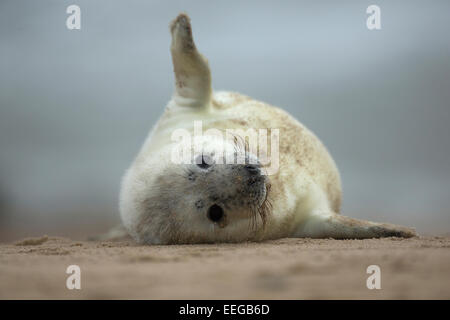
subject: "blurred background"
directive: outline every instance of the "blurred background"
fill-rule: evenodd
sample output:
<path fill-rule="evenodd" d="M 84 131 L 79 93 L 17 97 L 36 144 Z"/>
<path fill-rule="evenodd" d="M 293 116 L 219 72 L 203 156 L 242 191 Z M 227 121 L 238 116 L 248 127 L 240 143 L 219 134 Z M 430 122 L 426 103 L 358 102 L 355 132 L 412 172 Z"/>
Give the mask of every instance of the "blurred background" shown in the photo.
<path fill-rule="evenodd" d="M 196 43 L 200 51 L 209 58 L 215 89 L 237 91 L 287 110 L 319 136 L 331 152 L 341 172 L 344 192 L 343 214 L 354 217 L 414 226 L 422 234 L 448 234 L 450 230 L 450 43 L 449 31 L 450 1 L 281 1 L 127 1 L 1 0 L 0 5 L 0 242 L 27 236 L 46 234 L 83 238 L 106 230 L 119 222 L 118 197 L 121 176 L 129 165 L 172 94 L 173 82 L 168 24 L 182 10 L 191 16 Z M 369 31 L 366 26 L 366 9 L 371 3 L 381 7 L 381 30 Z M 68 30 L 66 9 L 71 3 L 81 7 L 81 30 Z"/>

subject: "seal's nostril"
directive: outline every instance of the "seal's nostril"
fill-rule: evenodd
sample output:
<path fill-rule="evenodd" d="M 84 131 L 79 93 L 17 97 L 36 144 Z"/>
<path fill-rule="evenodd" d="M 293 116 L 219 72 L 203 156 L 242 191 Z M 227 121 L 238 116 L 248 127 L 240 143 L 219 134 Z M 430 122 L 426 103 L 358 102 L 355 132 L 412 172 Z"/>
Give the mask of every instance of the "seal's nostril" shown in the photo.
<path fill-rule="evenodd" d="M 246 166 L 245 164 L 245 169 L 251 174 L 258 174 L 260 173 L 260 169 L 257 165 L 247 164 Z"/>
<path fill-rule="evenodd" d="M 208 209 L 208 214 L 207 214 L 209 219 L 214 222 L 218 222 L 223 218 L 224 214 L 224 213 L 223 209 L 219 206 L 215 204 Z"/>

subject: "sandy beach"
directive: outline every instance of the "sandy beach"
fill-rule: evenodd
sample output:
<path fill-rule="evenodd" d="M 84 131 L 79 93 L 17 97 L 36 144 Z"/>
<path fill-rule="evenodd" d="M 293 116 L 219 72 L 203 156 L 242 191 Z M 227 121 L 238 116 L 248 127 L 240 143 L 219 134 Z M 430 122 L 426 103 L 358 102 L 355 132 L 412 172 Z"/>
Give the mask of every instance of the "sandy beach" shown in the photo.
<path fill-rule="evenodd" d="M 0 299 L 233 299 L 450 299 L 450 237 L 420 237 L 409 239 L 392 238 L 360 240 L 304 239 L 283 239 L 259 243 L 199 245 L 149 246 L 138 245 L 129 240 L 101 242 L 75 241 L 64 238 L 43 236 L 0 245 Z M 78 265 L 81 270 L 81 290 L 66 289 L 66 268 L 70 265 Z M 367 274 L 366 270 L 369 265 L 378 265 L 381 270 L 381 290 L 369 290 L 366 285 Z"/>

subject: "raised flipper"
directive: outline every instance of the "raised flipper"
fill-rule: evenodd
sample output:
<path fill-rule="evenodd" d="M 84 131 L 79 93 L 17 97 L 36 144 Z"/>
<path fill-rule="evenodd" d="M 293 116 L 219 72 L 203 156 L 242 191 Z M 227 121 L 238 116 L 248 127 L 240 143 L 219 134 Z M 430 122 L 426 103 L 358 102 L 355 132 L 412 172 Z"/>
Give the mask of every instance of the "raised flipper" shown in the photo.
<path fill-rule="evenodd" d="M 323 238 L 348 239 L 362 239 L 371 238 L 394 237 L 399 237 L 408 238 L 416 236 L 415 229 L 386 223 L 379 223 L 351 218 L 333 213 L 328 214 L 314 214 L 301 224 L 296 233 L 296 236 L 300 237 Z"/>
<path fill-rule="evenodd" d="M 191 26 L 189 17 L 185 14 L 180 14 L 176 19 L 172 21 L 170 28 L 172 36 L 171 51 L 176 81 L 176 87 L 174 97 L 177 105 L 199 108 L 209 108 L 212 93 L 211 84 L 211 75 L 209 65 L 206 58 L 198 52 L 193 39 Z"/>

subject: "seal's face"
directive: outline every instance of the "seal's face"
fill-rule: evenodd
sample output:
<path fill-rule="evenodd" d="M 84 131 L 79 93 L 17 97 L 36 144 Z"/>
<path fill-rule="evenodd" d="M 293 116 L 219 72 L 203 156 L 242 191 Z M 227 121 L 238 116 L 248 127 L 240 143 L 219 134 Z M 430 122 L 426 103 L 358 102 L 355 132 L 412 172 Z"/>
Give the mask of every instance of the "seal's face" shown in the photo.
<path fill-rule="evenodd" d="M 234 146 L 226 145 L 219 151 L 212 141 L 202 141 L 202 147 L 199 152 L 193 154 L 191 163 L 176 164 L 167 159 L 168 155 L 159 157 L 158 165 L 149 163 L 135 168 L 134 172 L 129 173 L 124 184 L 134 186 L 130 188 L 124 188 L 122 196 L 121 211 L 134 210 L 134 219 L 128 224 L 124 221 L 130 232 L 138 241 L 148 243 L 191 243 L 225 241 L 240 241 L 251 239 L 263 226 L 269 210 L 268 203 L 269 182 L 255 155 L 239 151 Z M 234 163 L 228 163 L 227 159 L 234 158 Z"/>
<path fill-rule="evenodd" d="M 228 164 L 214 161 L 214 155 L 201 153 L 195 157 L 195 164 L 187 166 L 186 176 L 187 182 L 196 191 L 192 195 L 196 200 L 193 208 L 197 214 L 206 218 L 212 223 L 224 229 L 234 219 L 256 219 L 258 210 L 263 204 L 267 196 L 266 176 L 262 174 L 260 165 L 257 162 L 253 164 L 249 162 L 249 156 L 243 164 Z"/>

